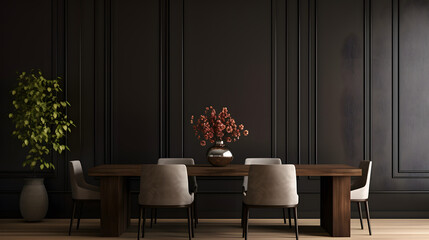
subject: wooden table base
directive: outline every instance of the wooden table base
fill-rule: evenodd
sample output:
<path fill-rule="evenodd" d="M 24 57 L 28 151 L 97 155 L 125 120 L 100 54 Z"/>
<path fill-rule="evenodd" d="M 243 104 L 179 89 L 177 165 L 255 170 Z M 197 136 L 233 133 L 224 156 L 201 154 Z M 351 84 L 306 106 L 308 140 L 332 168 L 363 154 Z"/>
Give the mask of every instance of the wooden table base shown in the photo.
<path fill-rule="evenodd" d="M 128 207 L 129 203 L 129 195 L 127 179 L 124 177 L 102 177 L 100 186 L 101 202 L 101 232 L 102 236 L 109 237 L 118 237 L 126 230 L 130 223 L 130 215 Z"/>
<path fill-rule="evenodd" d="M 325 176 L 321 178 L 321 202 L 320 206 L 321 220 L 321 225 L 331 236 L 336 237 L 350 237 L 350 220 L 351 216 L 350 199 L 350 177 L 339 177 Z"/>
<path fill-rule="evenodd" d="M 340 164 L 319 164 L 315 165 L 295 165 L 297 176 L 321 176 L 321 225 L 332 237 L 350 237 L 350 176 L 362 176 L 361 169 L 346 165 Z M 113 165 L 100 165 L 89 170 L 89 175 L 101 178 L 101 228 L 102 236 L 117 237 L 121 235 L 128 227 L 130 218 L 129 207 L 129 193 L 127 181 L 127 177 L 139 177 L 142 171 L 143 164 L 117 164 Z M 248 176 L 249 165 L 236 165 L 232 164 L 225 167 L 214 167 L 207 165 L 201 165 L 187 166 L 188 176 Z"/>

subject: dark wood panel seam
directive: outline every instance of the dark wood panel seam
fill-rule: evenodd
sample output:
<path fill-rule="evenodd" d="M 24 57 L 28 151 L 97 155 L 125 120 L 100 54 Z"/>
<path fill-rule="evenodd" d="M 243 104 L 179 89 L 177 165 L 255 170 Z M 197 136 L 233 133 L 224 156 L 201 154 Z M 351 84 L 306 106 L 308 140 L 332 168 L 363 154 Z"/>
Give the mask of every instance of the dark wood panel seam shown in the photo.
<path fill-rule="evenodd" d="M 399 112 L 398 114 L 399 109 L 398 102 L 399 102 L 398 89 L 397 90 L 398 85 L 399 57 L 398 59 L 399 49 L 399 15 L 399 11 L 398 0 L 393 0 L 392 3 L 392 57 L 392 92 L 392 103 L 393 109 L 392 111 L 393 117 L 392 121 L 393 125 L 392 134 L 393 136 L 392 141 L 393 139 L 392 151 L 393 161 L 392 165 L 394 170 L 393 173 L 393 177 L 396 177 L 399 169 L 399 135 L 398 137 L 399 131 Z"/>
<path fill-rule="evenodd" d="M 64 4 L 63 10 L 64 22 L 64 56 L 64 78 L 65 86 L 67 86 L 68 76 L 67 78 L 68 70 L 67 72 L 68 57 L 68 53 L 67 49 L 68 45 L 68 38 L 67 40 L 68 34 L 68 0 L 64 0 L 63 4 Z M 69 184 L 68 183 L 68 172 L 68 168 L 69 152 L 66 151 L 65 155 L 65 159 L 66 163 L 64 167 L 64 171 L 65 173 L 63 177 L 63 189 L 68 189 Z M 68 97 L 67 90 L 66 88 L 64 90 L 65 98 L 68 102 Z M 68 134 L 66 131 L 65 144 L 68 145 Z M 68 115 L 68 110 L 66 107 L 66 115 Z"/>
<path fill-rule="evenodd" d="M 185 138 L 184 134 L 185 114 L 184 104 L 185 98 L 184 82 L 185 78 L 185 60 L 184 62 L 185 47 L 184 43 L 185 39 L 185 0 L 182 0 L 182 52 L 181 50 L 182 56 L 182 68 L 181 85 L 182 103 L 181 101 L 182 118 L 182 122 L 181 127 L 182 125 L 181 133 L 182 137 L 181 148 L 182 149 L 181 153 L 181 157 L 183 158 L 185 154 L 185 148 L 184 146 Z"/>
<path fill-rule="evenodd" d="M 58 26 L 59 28 L 58 19 L 58 15 L 59 9 L 57 8 L 58 6 L 58 0 L 52 0 L 51 3 L 51 40 L 52 44 L 51 51 L 51 74 L 52 78 L 54 78 L 58 77 L 58 71 L 59 59 L 58 54 L 59 50 L 59 46 L 58 33 L 59 35 Z M 61 158 L 65 158 L 63 157 L 67 155 L 65 153 L 62 155 L 58 154 L 54 151 L 51 155 L 51 162 L 53 162 L 55 166 L 59 167 L 59 163 L 58 159 Z M 58 168 L 57 168 L 55 169 L 54 170 L 54 174 L 57 178 L 58 176 Z M 67 133 L 66 135 L 66 139 L 63 141 L 66 141 L 67 137 Z M 63 82 L 66 82 L 65 78 Z"/>
<path fill-rule="evenodd" d="M 277 93 L 276 95 L 277 87 L 277 72 L 276 74 L 277 66 L 277 59 L 276 51 L 277 53 L 276 28 L 276 0 L 271 0 L 271 10 L 270 8 L 271 14 L 271 157 L 277 157 L 277 99 Z"/>
<path fill-rule="evenodd" d="M 159 4 L 159 75 L 159 116 L 160 120 L 159 133 L 159 157 L 164 157 L 168 155 L 168 122 L 169 111 L 168 110 L 169 106 L 168 101 L 169 97 L 168 92 L 168 84 L 169 78 L 168 74 L 169 44 L 168 40 L 169 12 L 169 0 L 162 0 Z"/>
<path fill-rule="evenodd" d="M 311 164 L 312 158 L 311 145 L 312 147 L 311 140 L 312 131 L 311 122 L 312 116 L 311 112 L 312 90 L 312 85 L 311 81 L 312 75 L 311 69 L 313 65 L 312 64 L 312 55 L 311 53 L 312 49 L 311 45 L 312 37 L 312 32 L 311 30 L 313 26 L 312 22 L 312 11 L 311 13 L 312 0 L 308 0 L 307 19 L 308 17 L 308 26 L 307 30 L 308 34 L 307 43 L 307 60 L 308 68 L 307 66 L 308 87 L 307 91 L 308 96 L 307 109 L 308 113 L 307 130 L 308 139 L 307 140 L 308 148 L 307 146 L 308 158 L 308 164 Z"/>
<path fill-rule="evenodd" d="M 364 0 L 364 54 L 364 137 L 364 141 L 363 145 L 364 147 L 364 151 L 363 155 L 365 159 L 370 160 L 372 159 L 371 144 L 371 121 L 372 117 L 371 112 L 371 59 L 371 35 L 372 31 L 371 14 L 371 0 Z"/>
<path fill-rule="evenodd" d="M 113 146 L 112 141 L 113 141 L 112 134 L 112 120 L 113 116 L 111 106 L 112 108 L 112 79 L 113 71 L 111 58 L 112 48 L 112 28 L 111 30 L 112 22 L 112 12 L 111 10 L 112 0 L 105 0 L 104 23 L 104 29 L 105 39 L 104 43 L 105 51 L 105 65 L 105 72 L 104 76 L 105 80 L 105 134 L 105 164 L 112 164 L 113 152 L 111 148 Z"/>
<path fill-rule="evenodd" d="M 286 80 L 285 87 L 285 106 L 283 110 L 285 111 L 285 152 L 285 159 L 284 163 L 288 163 L 289 159 L 289 145 L 288 147 L 289 139 L 289 135 L 288 137 L 289 129 L 289 113 L 288 109 L 289 103 L 289 69 L 288 64 L 289 60 L 288 51 L 289 44 L 288 37 L 289 37 L 288 30 L 288 14 L 287 7 L 288 5 L 286 0 L 285 2 L 285 6 L 284 10 L 285 16 L 285 29 L 284 27 L 285 35 L 285 82 Z"/>
<path fill-rule="evenodd" d="M 317 40 L 318 31 L 317 18 L 317 0 L 308 0 L 308 20 L 309 24 L 308 31 L 308 99 L 308 159 L 308 164 L 318 164 L 317 153 L 317 103 L 318 105 L 317 96 L 317 83 L 318 79 L 317 70 L 317 63 L 318 65 L 317 56 L 318 47 Z M 306 179 L 313 180 L 318 180 L 320 177 L 312 177 L 310 176 Z"/>
<path fill-rule="evenodd" d="M 297 105 L 298 112 L 297 116 L 298 120 L 298 140 L 298 164 L 302 163 L 301 162 L 301 150 L 302 146 L 301 141 L 301 7 L 300 0 L 297 0 L 298 10 L 298 52 L 297 57 L 298 62 L 297 67 L 298 67 L 297 71 L 298 77 L 298 98 Z"/>

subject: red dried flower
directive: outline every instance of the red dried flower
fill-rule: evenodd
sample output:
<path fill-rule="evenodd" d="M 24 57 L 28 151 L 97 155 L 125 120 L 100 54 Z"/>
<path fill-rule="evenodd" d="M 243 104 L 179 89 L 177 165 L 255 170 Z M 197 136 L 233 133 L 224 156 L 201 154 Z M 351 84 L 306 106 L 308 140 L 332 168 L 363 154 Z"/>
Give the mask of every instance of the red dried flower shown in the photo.
<path fill-rule="evenodd" d="M 249 132 L 248 130 L 244 130 L 243 135 L 246 136 L 250 133 Z"/>
<path fill-rule="evenodd" d="M 193 128 L 198 139 L 203 139 L 199 142 L 201 146 L 205 146 L 207 142 L 213 143 L 217 140 L 221 140 L 223 139 L 228 142 L 237 141 L 242 134 L 247 136 L 248 132 L 243 132 L 244 128 L 244 124 L 240 124 L 237 128 L 237 124 L 231 116 L 228 111 L 227 107 L 223 107 L 221 111 L 217 114 L 215 109 L 211 106 L 205 108 L 204 114 L 200 115 L 194 122 L 194 115 L 191 116 L 190 122 Z"/>

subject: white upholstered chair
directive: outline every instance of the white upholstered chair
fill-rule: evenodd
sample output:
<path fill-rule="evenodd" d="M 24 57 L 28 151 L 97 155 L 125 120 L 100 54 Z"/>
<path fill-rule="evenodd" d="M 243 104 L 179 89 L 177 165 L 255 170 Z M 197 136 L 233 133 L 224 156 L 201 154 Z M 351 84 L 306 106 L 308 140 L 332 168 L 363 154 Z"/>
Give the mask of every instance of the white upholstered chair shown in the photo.
<path fill-rule="evenodd" d="M 140 192 L 138 200 L 140 207 L 140 215 L 138 225 L 138 240 L 140 237 L 140 228 L 142 232 L 142 237 L 144 237 L 145 213 L 145 208 L 186 208 L 188 215 L 188 231 L 189 239 L 191 239 L 191 232 L 194 237 L 191 213 L 194 200 L 194 193 L 189 193 L 187 169 L 185 165 L 173 164 L 175 165 L 143 165 L 140 180 Z M 143 216 L 143 224 L 141 224 L 141 219 Z"/>
<path fill-rule="evenodd" d="M 73 208 L 70 220 L 69 235 L 71 234 L 72 225 L 75 216 L 76 210 L 77 205 L 79 205 L 79 212 L 77 225 L 76 229 L 79 229 L 81 215 L 84 201 L 100 200 L 100 192 L 99 187 L 92 185 L 88 184 L 85 180 L 80 160 L 69 161 L 69 169 L 71 189 L 72 189 Z"/>
<path fill-rule="evenodd" d="M 282 164 L 282 162 L 280 158 L 246 158 L 244 164 L 247 165 L 278 165 Z M 243 194 L 247 193 L 248 178 L 246 175 L 243 179 L 242 190 Z M 284 223 L 286 224 L 286 215 L 285 213 L 286 209 L 282 209 Z M 291 219 L 290 210 L 288 207 L 288 211 L 289 225 L 291 228 Z M 243 220 L 242 223 L 243 225 Z"/>
<path fill-rule="evenodd" d="M 299 198 L 297 192 L 296 172 L 294 164 L 285 164 L 283 165 L 251 165 L 249 169 L 248 182 L 248 186 L 246 194 L 243 201 L 244 211 L 244 219 L 243 236 L 247 240 L 248 227 L 249 211 L 250 208 L 263 208 L 267 207 L 276 208 L 294 208 L 294 214 L 296 239 L 298 239 L 298 232 L 297 209 Z"/>
<path fill-rule="evenodd" d="M 193 177 L 188 177 L 190 193 L 194 193 L 193 215 L 194 219 L 195 227 L 196 228 L 198 222 L 197 207 L 197 199 L 196 195 L 198 188 L 197 180 L 195 176 L 191 176 Z M 159 158 L 158 161 L 158 165 L 178 164 L 191 165 L 195 165 L 194 159 L 192 158 Z M 151 228 L 154 220 L 155 224 L 156 224 L 157 220 L 157 209 L 152 209 L 151 214 L 151 226 L 150 224 Z"/>
<path fill-rule="evenodd" d="M 372 161 L 365 160 L 360 162 L 359 168 L 363 169 L 362 170 L 362 176 L 357 179 L 352 183 L 351 188 L 351 201 L 357 203 L 360 217 L 361 229 L 363 229 L 363 224 L 361 206 L 361 202 L 365 202 L 365 206 L 368 225 L 369 235 L 372 235 L 371 230 L 370 222 L 369 205 L 368 203 L 371 174 L 372 166 Z"/>

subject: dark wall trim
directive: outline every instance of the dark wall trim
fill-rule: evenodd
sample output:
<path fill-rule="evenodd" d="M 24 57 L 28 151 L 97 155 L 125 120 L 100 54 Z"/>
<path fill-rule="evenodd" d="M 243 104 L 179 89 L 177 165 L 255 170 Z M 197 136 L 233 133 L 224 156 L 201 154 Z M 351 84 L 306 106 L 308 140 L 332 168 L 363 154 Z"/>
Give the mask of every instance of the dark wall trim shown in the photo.
<path fill-rule="evenodd" d="M 400 150 L 400 128 L 401 124 L 399 120 L 400 114 L 400 98 L 399 89 L 401 84 L 399 76 L 400 66 L 400 58 L 399 54 L 400 44 L 399 37 L 400 13 L 399 0 L 392 0 L 392 115 L 393 113 L 392 120 L 393 125 L 392 132 L 393 136 L 392 141 L 392 178 L 429 178 L 429 170 L 402 170 L 400 167 L 400 162 L 401 160 L 399 156 Z"/>
<path fill-rule="evenodd" d="M 372 30 L 371 19 L 371 0 L 364 0 L 364 54 L 364 140 L 364 155 L 363 153 L 365 159 L 370 160 L 372 159 L 371 146 L 371 75 L 372 77 L 371 70 L 371 34 Z"/>
<path fill-rule="evenodd" d="M 277 31 L 276 25 L 277 20 L 277 16 L 276 12 L 277 2 L 276 0 L 270 0 L 271 6 L 271 157 L 277 157 Z"/>

